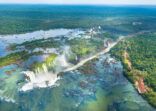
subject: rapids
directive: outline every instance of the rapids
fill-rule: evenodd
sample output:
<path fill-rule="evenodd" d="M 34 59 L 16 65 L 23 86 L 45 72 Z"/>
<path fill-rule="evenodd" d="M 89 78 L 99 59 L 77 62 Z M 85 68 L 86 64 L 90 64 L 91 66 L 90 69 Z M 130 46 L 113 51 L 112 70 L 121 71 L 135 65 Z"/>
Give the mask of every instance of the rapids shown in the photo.
<path fill-rule="evenodd" d="M 54 72 L 48 72 L 47 67 L 48 66 L 44 65 L 41 67 L 44 69 L 42 73 L 39 68 L 36 72 L 38 73 L 35 73 L 31 71 L 24 71 L 22 72 L 26 77 L 28 81 L 29 82 L 22 86 L 23 87 L 19 90 L 21 91 L 25 91 L 30 90 L 36 87 L 43 88 L 43 87 L 47 87 L 55 85 L 56 81 L 60 79 L 59 74 L 59 73 L 63 72 L 67 72 L 70 71 L 75 70 L 80 67 L 82 66 L 89 61 L 100 56 L 101 55 L 105 54 L 105 53 L 109 52 L 110 49 L 115 46 L 118 42 L 122 40 L 122 38 L 121 38 L 115 42 L 111 43 L 110 42 L 107 48 L 106 48 L 100 52 L 87 58 L 82 60 L 78 63 L 75 65 L 70 65 L 67 61 L 65 55 L 66 52 L 68 52 L 69 48 L 65 48 L 64 53 L 62 55 L 58 56 L 54 62 L 55 66 L 55 75 Z"/>

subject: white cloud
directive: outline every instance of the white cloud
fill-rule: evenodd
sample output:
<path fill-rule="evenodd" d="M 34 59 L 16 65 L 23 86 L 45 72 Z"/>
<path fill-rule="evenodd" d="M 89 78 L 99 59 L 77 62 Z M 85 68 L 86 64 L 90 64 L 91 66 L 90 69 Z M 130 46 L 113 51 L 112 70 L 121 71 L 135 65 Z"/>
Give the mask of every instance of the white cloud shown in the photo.
<path fill-rule="evenodd" d="M 37 4 L 37 3 L 52 4 L 149 4 L 153 5 L 155 4 L 156 6 L 156 0 L 0 0 L 0 3 L 32 3 Z"/>

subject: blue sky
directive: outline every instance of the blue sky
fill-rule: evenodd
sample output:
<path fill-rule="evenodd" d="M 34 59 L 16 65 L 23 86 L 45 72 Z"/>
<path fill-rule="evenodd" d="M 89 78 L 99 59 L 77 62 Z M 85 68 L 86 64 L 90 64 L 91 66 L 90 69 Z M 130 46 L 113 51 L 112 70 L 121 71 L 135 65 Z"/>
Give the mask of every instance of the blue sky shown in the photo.
<path fill-rule="evenodd" d="M 135 4 L 150 5 L 156 5 L 156 0 L 0 0 L 0 3 L 24 3 L 39 4 L 128 4 L 132 5 Z"/>

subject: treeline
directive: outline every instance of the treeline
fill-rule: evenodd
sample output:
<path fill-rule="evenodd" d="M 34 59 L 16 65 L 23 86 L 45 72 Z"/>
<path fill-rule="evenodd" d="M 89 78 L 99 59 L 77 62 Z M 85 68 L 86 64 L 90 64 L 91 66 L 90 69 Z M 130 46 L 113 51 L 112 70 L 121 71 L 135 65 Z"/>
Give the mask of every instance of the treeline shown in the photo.
<path fill-rule="evenodd" d="M 148 101 L 150 104 L 156 107 L 156 34 L 154 33 L 150 33 L 148 34 L 142 34 L 131 38 L 127 38 L 127 39 L 121 42 L 115 47 L 111 50 L 111 54 L 122 61 L 123 64 L 126 77 L 128 77 L 129 80 L 134 83 L 134 81 L 136 78 L 136 76 L 139 77 L 143 76 L 145 84 L 149 87 L 150 90 L 147 92 L 142 94 Z M 123 53 L 125 50 L 129 54 L 129 58 L 132 64 L 133 69 L 131 70 L 133 71 L 127 71 L 129 70 L 126 64 L 124 63 L 123 58 Z M 134 74 L 134 71 L 135 73 L 137 69 L 137 73 L 140 72 L 140 74 Z"/>
<path fill-rule="evenodd" d="M 17 63 L 27 59 L 29 55 L 27 51 L 20 51 L 22 52 L 17 52 L 6 55 L 8 56 L 2 57 L 0 59 L 0 67 L 1 67 L 13 64 L 17 64 Z"/>

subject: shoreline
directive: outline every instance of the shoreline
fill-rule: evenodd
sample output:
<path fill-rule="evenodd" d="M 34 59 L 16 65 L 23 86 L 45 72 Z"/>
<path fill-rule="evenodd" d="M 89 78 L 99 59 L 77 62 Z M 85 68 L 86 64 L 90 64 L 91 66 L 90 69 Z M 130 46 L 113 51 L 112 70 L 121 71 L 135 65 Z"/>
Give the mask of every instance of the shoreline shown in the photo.
<path fill-rule="evenodd" d="M 127 79 L 133 86 L 134 88 L 141 97 L 146 101 L 147 101 L 147 102 L 151 107 L 156 108 L 156 107 L 151 101 L 148 97 L 147 94 L 151 93 L 152 91 L 151 86 L 150 88 L 143 82 L 145 81 L 142 81 L 143 85 L 142 83 L 143 87 L 141 86 L 136 86 L 136 82 L 140 81 L 138 80 L 136 80 L 131 77 L 133 76 L 129 74 L 133 73 L 131 71 L 136 69 L 136 70 L 141 71 L 135 68 L 134 65 L 133 67 L 132 65 L 130 70 L 129 64 L 125 63 L 123 55 L 120 54 L 120 55 L 113 53 L 115 52 L 110 52 L 111 56 L 115 58 L 117 60 L 121 61 L 124 71 L 123 69 L 123 74 Z M 130 36 L 129 36 L 126 38 L 136 37 L 141 34 L 148 33 L 148 32 L 151 33 L 148 31 L 143 31 L 145 32 L 140 32 L 136 34 L 134 34 Z M 142 90 L 140 93 L 140 89 L 144 87 L 145 89 L 144 88 L 142 93 Z M 145 79 L 140 77 L 140 79 L 144 80 Z M 133 75 L 136 77 L 139 75 Z M 145 92 L 143 91 L 146 90 Z"/>

